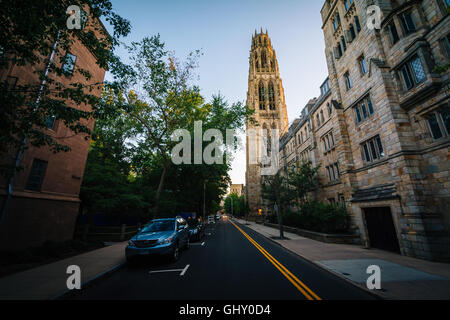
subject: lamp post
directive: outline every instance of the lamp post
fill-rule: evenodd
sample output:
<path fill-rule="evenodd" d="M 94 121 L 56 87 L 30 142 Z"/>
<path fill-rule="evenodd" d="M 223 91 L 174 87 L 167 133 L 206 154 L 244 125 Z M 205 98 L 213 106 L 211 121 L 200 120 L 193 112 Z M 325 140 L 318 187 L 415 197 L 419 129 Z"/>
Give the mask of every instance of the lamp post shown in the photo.
<path fill-rule="evenodd" d="M 209 180 L 204 180 L 203 201 L 203 221 L 207 221 L 205 220 L 206 218 L 206 184 L 208 181 Z"/>

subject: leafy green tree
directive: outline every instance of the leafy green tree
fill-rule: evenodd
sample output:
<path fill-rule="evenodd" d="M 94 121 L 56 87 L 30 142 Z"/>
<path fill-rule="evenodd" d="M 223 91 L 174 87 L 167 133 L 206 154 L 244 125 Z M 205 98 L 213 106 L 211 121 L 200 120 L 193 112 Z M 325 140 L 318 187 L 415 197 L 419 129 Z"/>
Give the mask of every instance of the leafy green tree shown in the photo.
<path fill-rule="evenodd" d="M 27 66 L 36 76 L 21 80 L 20 84 L 13 88 L 6 79 L 0 83 L 0 109 L 2 116 L 0 120 L 0 154 L 3 160 L 0 164 L 0 172 L 7 177 L 13 176 L 17 165 L 15 160 L 4 155 L 17 152 L 19 160 L 28 143 L 36 147 L 48 146 L 54 152 L 71 151 L 68 145 L 48 134 L 47 121 L 50 116 L 62 121 L 74 134 L 84 134 L 87 140 L 91 132 L 87 120 L 107 111 L 98 109 L 98 99 L 93 92 L 101 90 L 103 83 L 93 83 L 90 71 L 80 68 L 75 69 L 70 85 L 65 85 L 58 79 L 67 74 L 63 66 L 66 61 L 66 53 L 70 51 L 76 39 L 80 40 L 95 56 L 97 65 L 115 74 L 122 74 L 125 67 L 113 53 L 121 38 L 130 32 L 130 23 L 113 11 L 111 1 L 107 0 L 68 1 L 64 0 L 21 1 L 5 0 L 0 2 L 0 20 L 2 24 L 0 31 L 0 73 L 13 66 Z M 71 4 L 84 8 L 87 18 L 84 28 L 71 30 L 66 26 L 69 15 L 65 13 Z M 98 19 L 104 19 L 112 25 L 113 35 L 108 34 Z M 73 105 L 86 107 L 74 109 Z"/>
<path fill-rule="evenodd" d="M 136 147 L 134 167 L 142 176 L 159 174 L 159 181 L 155 187 L 152 212 L 154 216 L 160 215 L 160 207 L 163 198 L 167 197 L 164 211 L 172 211 L 179 209 L 174 198 L 185 199 L 183 211 L 188 207 L 193 207 L 196 200 L 197 212 L 203 212 L 202 201 L 197 201 L 200 196 L 210 207 L 211 201 L 218 201 L 225 192 L 229 178 L 228 173 L 231 164 L 226 161 L 220 164 L 204 165 L 193 165 L 185 164 L 174 167 L 171 156 L 172 149 L 177 143 L 172 140 L 172 134 L 179 129 L 189 130 L 192 140 L 196 121 L 202 121 L 204 131 L 210 128 L 218 129 L 224 136 L 228 128 L 242 128 L 251 112 L 240 103 L 229 105 L 221 96 L 213 97 L 211 103 L 205 103 L 198 87 L 191 85 L 200 52 L 196 51 L 190 54 L 182 64 L 165 47 L 159 36 L 152 36 L 128 46 L 131 62 L 129 72 L 123 79 L 120 89 L 111 87 L 103 101 L 107 105 L 112 105 L 122 110 L 133 126 L 132 138 Z M 208 185 L 206 199 L 203 199 L 204 183 Z M 224 150 L 229 153 L 235 150 Z"/>
<path fill-rule="evenodd" d="M 280 214 L 281 213 L 285 212 L 288 206 L 292 200 L 292 191 L 289 185 L 286 177 L 285 177 L 280 170 L 279 172 L 272 176 L 266 176 L 262 177 L 263 181 L 262 188 L 262 194 L 263 198 L 267 201 L 270 207 L 274 207 L 275 203 L 278 205 Z"/>
<path fill-rule="evenodd" d="M 317 174 L 320 167 L 313 167 L 311 161 L 303 161 L 299 167 L 293 167 L 288 170 L 288 179 L 287 183 L 291 186 L 296 198 L 299 205 L 307 199 L 308 193 L 312 192 L 316 190 L 318 186 L 318 178 Z"/>

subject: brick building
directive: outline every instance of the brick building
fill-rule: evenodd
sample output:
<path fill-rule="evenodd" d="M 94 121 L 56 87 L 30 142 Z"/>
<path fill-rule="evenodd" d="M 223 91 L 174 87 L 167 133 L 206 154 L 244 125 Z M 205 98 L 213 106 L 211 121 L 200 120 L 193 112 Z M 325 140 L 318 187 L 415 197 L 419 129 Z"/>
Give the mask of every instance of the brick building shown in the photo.
<path fill-rule="evenodd" d="M 345 204 L 352 216 L 353 231 L 360 236 L 362 244 L 420 258 L 434 260 L 450 260 L 450 178 L 450 110 L 449 93 L 450 31 L 449 0 L 405 1 L 326 0 L 321 11 L 329 77 L 322 86 L 320 97 L 311 100 L 281 141 L 280 164 L 282 168 L 306 159 L 321 167 L 319 172 L 320 186 L 315 196 L 324 201 Z M 377 5 L 381 10 L 381 29 L 367 28 L 368 5 Z"/>
<path fill-rule="evenodd" d="M 6 213 L 0 225 L 0 250 L 18 250 L 32 246 L 37 246 L 46 241 L 62 241 L 72 239 L 80 203 L 79 194 L 90 144 L 90 141 L 86 141 L 84 135 L 76 135 L 61 121 L 54 118 L 47 118 L 48 128 L 47 133 L 71 148 L 71 152 L 54 154 L 46 147 L 38 148 L 28 145 L 20 164 L 23 169 L 17 173 L 14 181 L 13 194 Z M 69 71 L 67 76 L 49 75 L 66 86 L 77 81 L 84 84 L 87 80 L 83 76 L 76 72 L 76 68 L 88 70 L 92 76 L 88 83 L 102 83 L 106 72 L 96 64 L 97 59 L 79 39 L 75 38 L 69 53 L 65 53 L 68 58 L 64 69 Z M 41 65 L 29 66 L 22 66 L 12 65 L 7 69 L 1 71 L 0 80 L 19 85 L 39 84 L 39 79 L 34 72 L 37 68 L 43 70 L 48 62 L 48 57 L 43 60 Z M 90 107 L 86 105 L 75 105 L 69 102 L 67 106 L 86 110 Z M 13 163 L 17 151 L 11 153 L 10 158 L 1 161 Z M 0 188 L 0 202 L 5 198 L 5 188 Z M 95 88 L 91 94 L 100 96 L 101 90 Z M 93 129 L 95 121 L 89 120 L 88 127 Z M 8 182 L 0 177 L 0 183 L 5 186 Z M 99 20 L 95 22 L 104 28 Z"/>

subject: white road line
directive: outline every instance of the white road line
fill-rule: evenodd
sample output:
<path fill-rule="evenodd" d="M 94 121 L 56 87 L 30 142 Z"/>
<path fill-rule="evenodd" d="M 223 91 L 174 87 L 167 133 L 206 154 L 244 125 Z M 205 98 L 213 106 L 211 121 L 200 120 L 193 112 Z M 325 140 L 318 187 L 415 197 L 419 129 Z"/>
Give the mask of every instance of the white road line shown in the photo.
<path fill-rule="evenodd" d="M 183 269 L 180 275 L 180 276 L 184 276 L 188 269 L 189 269 L 190 265 L 187 265 L 184 270 Z"/>
<path fill-rule="evenodd" d="M 172 270 L 166 270 L 152 271 L 148 272 L 151 274 L 158 273 L 163 273 L 178 272 L 185 270 L 183 269 L 176 269 Z"/>

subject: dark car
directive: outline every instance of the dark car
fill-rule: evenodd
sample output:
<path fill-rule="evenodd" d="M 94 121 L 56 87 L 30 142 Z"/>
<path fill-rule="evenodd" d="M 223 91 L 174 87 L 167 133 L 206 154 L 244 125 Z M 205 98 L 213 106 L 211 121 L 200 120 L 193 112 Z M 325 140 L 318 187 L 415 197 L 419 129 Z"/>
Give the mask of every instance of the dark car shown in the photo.
<path fill-rule="evenodd" d="M 205 235 L 205 229 L 203 223 L 198 219 L 188 219 L 188 227 L 191 241 L 200 241 Z"/>
<path fill-rule="evenodd" d="M 188 226 L 186 221 L 180 217 L 177 218 L 153 220 L 148 224 L 135 236 L 130 240 L 128 245 L 126 248 L 126 256 L 127 262 L 141 256 L 150 256 L 154 255 L 163 256 L 169 256 L 176 262 L 179 258 L 181 248 L 189 249 L 190 245 L 190 239 Z"/>

